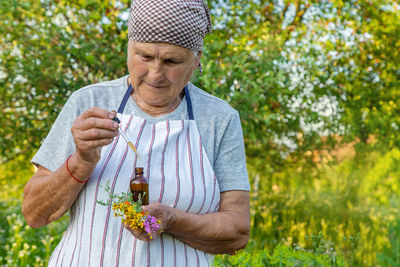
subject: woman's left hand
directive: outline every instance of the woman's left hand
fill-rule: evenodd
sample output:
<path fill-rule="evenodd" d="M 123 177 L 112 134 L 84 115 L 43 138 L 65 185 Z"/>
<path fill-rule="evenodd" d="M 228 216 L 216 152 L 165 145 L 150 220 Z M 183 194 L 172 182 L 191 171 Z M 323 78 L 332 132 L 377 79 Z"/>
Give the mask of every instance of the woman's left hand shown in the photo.
<path fill-rule="evenodd" d="M 160 203 L 151 203 L 151 204 L 144 206 L 143 205 L 143 209 L 156 218 L 156 219 L 161 221 L 159 231 L 160 229 L 160 233 L 167 230 L 174 222 L 176 219 L 176 215 L 174 211 L 175 209 L 164 204 Z M 131 229 L 127 224 L 125 224 L 125 228 L 133 235 L 140 240 L 145 241 L 149 241 L 151 240 L 148 235 L 144 230 Z M 158 234 L 152 237 L 155 239 L 160 235 Z"/>
<path fill-rule="evenodd" d="M 249 193 L 248 191 L 233 190 L 220 193 L 219 211 L 205 214 L 195 214 L 184 212 L 161 203 L 153 203 L 143 208 L 156 218 L 161 220 L 160 229 L 192 247 L 213 254 L 234 254 L 239 250 L 244 249 L 248 242 L 250 230 L 250 216 Z M 150 239 L 144 231 L 140 231 L 129 229 L 129 227 L 125 226 L 134 236 L 143 241 L 150 241 Z"/>

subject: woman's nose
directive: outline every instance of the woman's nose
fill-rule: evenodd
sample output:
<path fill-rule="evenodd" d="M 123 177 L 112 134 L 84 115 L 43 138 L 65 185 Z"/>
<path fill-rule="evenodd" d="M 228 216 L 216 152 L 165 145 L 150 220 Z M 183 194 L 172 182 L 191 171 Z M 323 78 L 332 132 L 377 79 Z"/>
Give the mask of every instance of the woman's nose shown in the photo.
<path fill-rule="evenodd" d="M 148 78 L 153 82 L 158 82 L 163 80 L 164 78 L 164 72 L 162 64 L 157 62 L 154 62 L 150 67 L 148 73 Z"/>

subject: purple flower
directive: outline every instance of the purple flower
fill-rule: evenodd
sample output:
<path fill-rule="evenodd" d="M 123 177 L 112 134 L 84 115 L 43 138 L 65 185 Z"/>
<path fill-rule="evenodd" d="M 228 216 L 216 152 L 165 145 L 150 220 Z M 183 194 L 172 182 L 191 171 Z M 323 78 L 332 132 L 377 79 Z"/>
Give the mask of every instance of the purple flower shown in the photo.
<path fill-rule="evenodd" d="M 154 216 L 148 215 L 144 218 L 143 222 L 143 227 L 144 229 L 148 234 L 150 238 L 153 238 L 157 234 L 160 227 L 161 226 L 157 223 L 157 219 Z"/>

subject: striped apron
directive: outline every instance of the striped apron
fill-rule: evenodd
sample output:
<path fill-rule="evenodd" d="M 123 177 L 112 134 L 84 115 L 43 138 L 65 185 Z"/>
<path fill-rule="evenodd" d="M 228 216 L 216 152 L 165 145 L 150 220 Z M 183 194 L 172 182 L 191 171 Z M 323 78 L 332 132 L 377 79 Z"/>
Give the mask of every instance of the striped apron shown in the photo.
<path fill-rule="evenodd" d="M 137 149 L 140 156 L 139 159 L 123 139 L 117 136 L 113 142 L 102 149 L 101 158 L 90 178 L 89 182 L 84 186 L 70 210 L 70 222 L 60 242 L 53 252 L 49 262 L 49 266 L 177 266 L 210 266 L 213 260 L 213 256 L 200 250 L 196 249 L 165 233 L 161 234 L 158 238 L 148 242 L 138 240 L 125 229 L 119 217 L 114 217 L 112 208 L 96 204 L 96 200 L 108 201 L 108 197 L 101 185 L 105 185 L 109 180 L 114 194 L 128 191 L 130 182 L 134 175 L 135 167 L 143 167 L 145 175 L 149 182 L 149 201 L 162 203 L 185 212 L 196 214 L 204 214 L 218 211 L 219 205 L 220 193 L 214 172 L 204 149 L 193 114 L 189 92 L 186 85 L 185 92 L 189 116 L 189 120 L 176 120 L 164 121 L 152 124 L 144 119 L 122 113 L 132 90 L 130 85 L 118 110 L 118 116 L 121 121 L 120 125 Z"/>

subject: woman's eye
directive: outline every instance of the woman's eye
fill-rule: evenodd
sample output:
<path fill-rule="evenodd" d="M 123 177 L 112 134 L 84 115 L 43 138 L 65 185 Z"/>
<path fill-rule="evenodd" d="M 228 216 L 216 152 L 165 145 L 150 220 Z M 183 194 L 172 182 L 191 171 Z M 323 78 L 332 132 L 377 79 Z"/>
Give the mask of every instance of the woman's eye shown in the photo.
<path fill-rule="evenodd" d="M 181 62 L 176 60 L 170 59 L 166 59 L 165 62 L 167 64 L 178 64 Z"/>
<path fill-rule="evenodd" d="M 139 56 L 143 59 L 142 60 L 148 61 L 152 59 L 152 57 L 151 56 L 141 55 Z"/>

